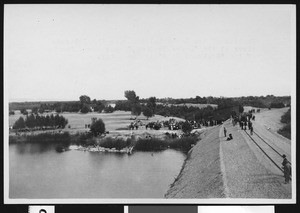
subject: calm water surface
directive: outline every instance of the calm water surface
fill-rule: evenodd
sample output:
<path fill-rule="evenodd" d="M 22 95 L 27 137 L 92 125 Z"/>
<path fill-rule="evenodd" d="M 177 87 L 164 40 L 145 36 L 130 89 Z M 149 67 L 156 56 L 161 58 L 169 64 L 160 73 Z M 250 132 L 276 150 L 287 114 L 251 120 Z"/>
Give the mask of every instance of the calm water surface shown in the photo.
<path fill-rule="evenodd" d="M 135 152 L 131 155 L 115 153 L 89 152 L 79 151 L 73 150 L 61 153 L 57 153 L 53 145 L 43 146 L 36 144 L 14 144 L 9 146 L 9 167 L 10 171 L 9 188 L 9 198 L 37 198 L 41 199 L 46 198 L 163 198 L 170 185 L 179 172 L 186 156 L 181 152 L 173 150 L 167 150 L 159 152 Z"/>

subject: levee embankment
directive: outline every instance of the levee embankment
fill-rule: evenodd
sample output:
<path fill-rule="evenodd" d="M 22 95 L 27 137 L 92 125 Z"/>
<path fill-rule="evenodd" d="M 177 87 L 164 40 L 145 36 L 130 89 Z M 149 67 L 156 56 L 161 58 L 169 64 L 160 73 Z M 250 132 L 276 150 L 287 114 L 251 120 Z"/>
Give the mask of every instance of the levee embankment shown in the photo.
<path fill-rule="evenodd" d="M 216 126 L 204 132 L 202 138 L 193 148 L 189 153 L 184 165 L 179 175 L 165 195 L 166 198 L 225 198 L 225 188 L 224 186 L 220 163 L 220 143 L 219 136 L 220 126 Z"/>

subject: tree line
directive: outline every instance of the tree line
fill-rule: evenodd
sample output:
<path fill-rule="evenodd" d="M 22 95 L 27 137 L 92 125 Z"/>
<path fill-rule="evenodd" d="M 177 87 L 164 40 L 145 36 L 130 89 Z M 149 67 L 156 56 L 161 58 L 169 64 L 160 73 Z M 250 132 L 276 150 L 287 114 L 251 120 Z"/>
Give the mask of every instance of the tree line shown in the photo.
<path fill-rule="evenodd" d="M 58 114 L 57 114 L 54 116 L 53 114 L 44 116 L 42 115 L 38 115 L 30 114 L 25 117 L 25 119 L 21 116 L 15 123 L 14 122 L 13 129 L 25 129 L 23 128 L 36 129 L 34 128 L 43 129 L 50 128 L 63 129 L 68 124 L 68 120 Z"/>
<path fill-rule="evenodd" d="M 145 115 L 147 118 L 151 117 L 155 114 L 166 116 L 174 116 L 189 119 L 193 118 L 195 119 L 206 118 L 213 115 L 216 110 L 209 106 L 204 109 L 199 109 L 196 107 L 178 106 L 178 104 L 192 103 L 195 104 L 214 104 L 218 105 L 218 110 L 226 109 L 230 110 L 234 106 L 250 106 L 262 108 L 279 108 L 287 106 L 290 106 L 291 96 L 281 96 L 277 97 L 272 95 L 262 96 L 252 96 L 231 98 L 215 97 L 210 96 L 204 97 L 197 96 L 194 98 L 178 99 L 166 98 L 158 99 L 155 97 L 150 97 L 146 99 L 140 99 L 133 90 L 126 90 L 124 93 L 125 100 L 116 101 L 115 107 L 110 106 L 107 101 L 92 99 L 86 95 L 82 95 L 79 97 L 79 101 L 59 102 L 43 103 L 39 102 L 40 106 L 30 103 L 32 113 L 36 114 L 40 113 L 41 114 L 47 111 L 55 111 L 58 113 L 66 112 L 87 113 L 92 111 L 102 113 L 100 112 L 110 113 L 119 110 L 130 111 L 133 116 Z M 27 109 L 21 108 L 21 114 L 28 115 Z M 11 109 L 9 115 L 15 114 Z M 16 106 L 21 107 L 20 103 L 16 105 Z"/>

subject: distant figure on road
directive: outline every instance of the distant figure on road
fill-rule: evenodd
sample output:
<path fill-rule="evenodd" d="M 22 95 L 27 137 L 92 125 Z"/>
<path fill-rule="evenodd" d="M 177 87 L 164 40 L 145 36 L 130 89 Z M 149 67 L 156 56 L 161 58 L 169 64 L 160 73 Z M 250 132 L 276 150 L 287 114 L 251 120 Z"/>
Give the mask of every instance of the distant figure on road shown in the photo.
<path fill-rule="evenodd" d="M 285 183 L 285 184 L 289 183 L 291 174 L 291 165 L 288 161 L 285 154 L 282 155 L 283 158 L 282 167 L 284 171 Z"/>
<path fill-rule="evenodd" d="M 228 141 L 233 139 L 231 132 L 226 140 Z"/>
<path fill-rule="evenodd" d="M 250 130 L 250 134 L 253 135 L 253 126 L 251 124 Z"/>
<path fill-rule="evenodd" d="M 224 137 L 226 137 L 226 135 L 227 131 L 225 127 L 224 128 Z"/>
<path fill-rule="evenodd" d="M 251 130 L 252 124 L 251 120 L 250 122 L 249 120 L 248 125 L 249 130 Z"/>

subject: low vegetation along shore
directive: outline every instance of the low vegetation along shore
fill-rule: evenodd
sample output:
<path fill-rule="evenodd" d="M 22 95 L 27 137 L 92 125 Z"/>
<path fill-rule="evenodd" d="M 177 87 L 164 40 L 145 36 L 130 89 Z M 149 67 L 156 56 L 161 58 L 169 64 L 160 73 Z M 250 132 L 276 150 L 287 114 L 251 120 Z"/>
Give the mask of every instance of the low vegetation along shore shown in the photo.
<path fill-rule="evenodd" d="M 16 143 L 52 143 L 67 149 L 71 145 L 75 145 L 83 147 L 87 150 L 91 148 L 100 147 L 119 150 L 126 149 L 133 147 L 137 151 L 159 151 L 164 150 L 170 148 L 183 151 L 184 152 L 188 152 L 189 149 L 195 145 L 200 138 L 196 135 L 186 137 L 178 138 L 167 138 L 163 139 L 151 137 L 147 138 L 137 138 L 139 139 L 131 138 L 124 139 L 122 138 L 113 138 L 111 137 L 99 138 L 91 136 L 92 135 L 88 133 L 71 135 L 67 132 L 63 133 L 43 133 L 35 135 L 24 135 L 20 136 L 14 135 L 9 136 L 9 141 L 11 144 Z"/>

